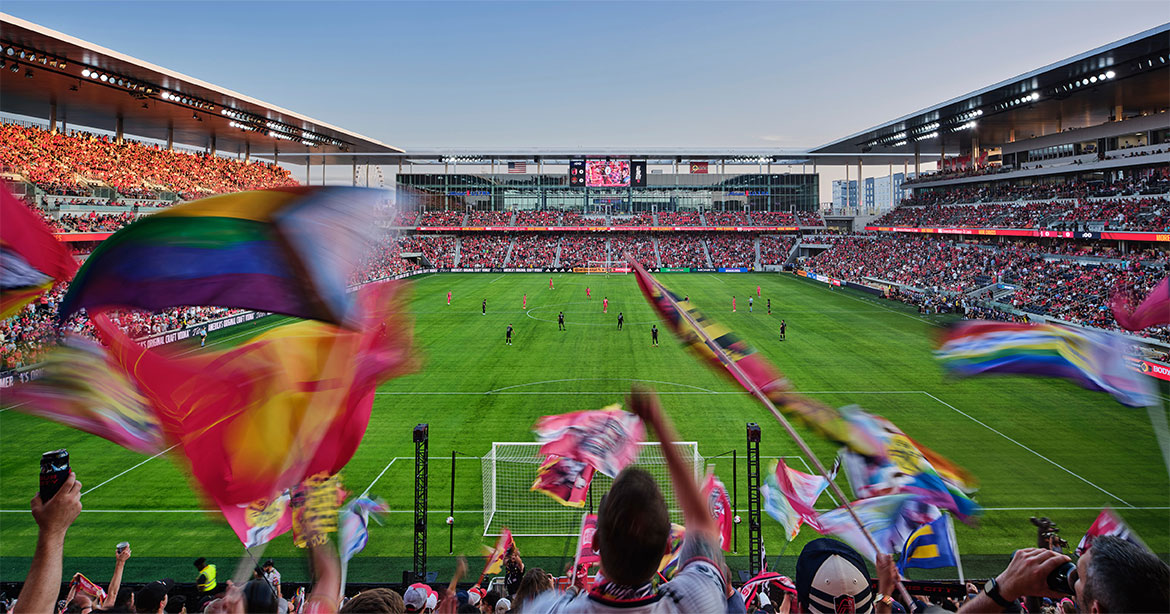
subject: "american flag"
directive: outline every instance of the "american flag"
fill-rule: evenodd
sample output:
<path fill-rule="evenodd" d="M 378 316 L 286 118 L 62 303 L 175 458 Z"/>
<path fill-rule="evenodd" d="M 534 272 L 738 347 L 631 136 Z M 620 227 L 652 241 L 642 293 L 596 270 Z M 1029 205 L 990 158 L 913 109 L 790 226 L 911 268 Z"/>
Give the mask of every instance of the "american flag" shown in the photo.
<path fill-rule="evenodd" d="M 508 173 L 526 173 L 526 161 L 520 161 L 518 162 L 508 162 L 507 165 Z"/>

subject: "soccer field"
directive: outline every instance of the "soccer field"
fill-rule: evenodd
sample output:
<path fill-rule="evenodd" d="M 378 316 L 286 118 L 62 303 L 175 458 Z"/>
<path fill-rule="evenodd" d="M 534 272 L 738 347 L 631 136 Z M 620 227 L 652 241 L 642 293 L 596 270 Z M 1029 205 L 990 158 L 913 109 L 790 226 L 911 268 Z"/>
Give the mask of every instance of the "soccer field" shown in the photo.
<path fill-rule="evenodd" d="M 413 281 L 412 307 L 422 368 L 380 387 L 366 438 L 342 475 L 348 490 L 386 498 L 392 509 L 385 526 L 371 526 L 369 546 L 351 564 L 350 580 L 396 582 L 410 565 L 414 449 L 410 432 L 416 423 L 430 423 L 429 568 L 450 569 L 447 524 L 453 450 L 461 453 L 455 463 L 454 553 L 476 558 L 494 538 L 483 538 L 481 457 L 495 441 L 533 441 L 529 428 L 542 415 L 597 408 L 620 401 L 634 381 L 654 386 L 682 439 L 696 441 L 704 458 L 738 450 L 738 513 L 746 518 L 745 422 L 760 423 L 764 458 L 800 454 L 765 408 L 730 381 L 693 357 L 669 334 L 640 294 L 633 275 L 593 276 L 554 273 L 555 290 L 548 289 L 549 274 L 433 274 Z M 895 422 L 911 436 L 970 470 L 982 481 L 976 500 L 987 509 L 977 527 L 956 527 L 966 574 L 986 577 L 1000 571 L 1013 550 L 1036 542 L 1029 516 L 1050 516 L 1073 546 L 1103 506 L 1112 506 L 1163 559 L 1170 550 L 1170 483 L 1146 412 L 1121 406 L 1103 393 L 1088 392 L 1064 381 L 1008 377 L 946 382 L 930 353 L 939 320 L 898 305 L 784 274 L 661 274 L 660 280 L 747 340 L 789 377 L 796 389 L 834 406 L 856 403 Z M 41 452 L 66 446 L 83 487 L 84 510 L 66 538 L 66 572 L 80 571 L 101 582 L 108 580 L 115 543 L 130 541 L 134 554 L 125 571 L 128 582 L 171 576 L 180 581 L 193 581 L 192 558 L 206 556 L 227 575 L 244 550 L 217 512 L 209 512 L 172 459 L 135 454 L 92 436 L 8 409 L 0 412 L 0 581 L 23 581 L 37 534 L 27 503 L 35 491 Z M 518 538 L 525 560 L 559 574 L 571 560 L 576 537 Z M 786 549 L 780 524 L 764 516 L 764 537 L 770 567 L 791 574 L 802 544 L 817 536 L 808 528 Z M 288 581 L 305 579 L 305 565 L 286 534 L 267 546 Z M 211 335 L 207 345 L 222 348 L 288 319 L 273 317 Z M 822 462 L 831 464 L 835 447 L 798 427 Z M 733 568 L 746 568 L 747 522 L 738 528 L 738 553 L 729 556 Z M 729 489 L 732 483 L 731 457 L 710 461 Z M 650 347 L 650 326 L 659 323 L 661 346 Z M 515 326 L 514 346 L 503 344 L 507 325 Z M 555 316 L 564 310 L 568 331 L 558 332 Z M 763 295 L 749 313 L 748 302 L 759 284 Z M 788 323 L 786 342 L 777 337 L 781 317 Z M 618 312 L 625 313 L 625 330 L 615 329 Z M 954 569 L 943 569 L 933 577 L 956 577 Z M 911 570 L 911 578 L 932 577 L 931 572 Z M 602 298 L 609 297 L 609 314 L 602 314 Z M 826 494 L 818 507 L 836 505 Z M 730 312 L 734 294 L 739 312 Z"/>

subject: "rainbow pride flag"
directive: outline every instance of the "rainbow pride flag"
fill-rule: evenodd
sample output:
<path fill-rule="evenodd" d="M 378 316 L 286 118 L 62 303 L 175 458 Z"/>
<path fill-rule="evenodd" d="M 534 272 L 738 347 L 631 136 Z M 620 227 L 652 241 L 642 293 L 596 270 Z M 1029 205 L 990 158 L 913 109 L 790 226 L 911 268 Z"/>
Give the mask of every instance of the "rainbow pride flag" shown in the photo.
<path fill-rule="evenodd" d="M 944 334 L 940 347 L 935 351 L 936 357 L 949 372 L 962 376 L 993 374 L 1019 374 L 1066 378 L 1088 389 L 1108 392 L 1123 405 L 1134 407 L 1155 405 L 1156 401 L 1151 382 L 1125 364 L 1127 344 L 1119 335 L 1051 324 L 1021 324 L 987 321 L 966 321 L 956 325 Z"/>
<path fill-rule="evenodd" d="M 353 327 L 358 317 L 352 294 L 347 293 L 347 281 L 375 241 L 374 209 L 381 198 L 379 190 L 330 186 L 244 192 L 213 197 L 176 206 L 137 220 L 101 243 L 78 272 L 60 306 L 59 317 L 63 320 L 80 309 L 135 308 L 150 311 L 185 305 L 234 307 L 260 310 Z"/>

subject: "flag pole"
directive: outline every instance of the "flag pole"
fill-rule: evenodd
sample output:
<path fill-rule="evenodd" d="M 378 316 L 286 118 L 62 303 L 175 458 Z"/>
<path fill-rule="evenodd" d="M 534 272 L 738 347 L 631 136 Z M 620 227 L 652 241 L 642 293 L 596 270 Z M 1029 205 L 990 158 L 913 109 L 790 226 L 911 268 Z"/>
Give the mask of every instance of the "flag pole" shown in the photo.
<path fill-rule="evenodd" d="M 954 552 L 960 583 L 964 584 L 966 583 L 962 566 L 960 553 L 958 548 L 956 535 L 954 530 L 953 517 L 949 514 L 945 514 L 947 519 L 947 527 L 949 539 L 951 540 L 951 546 Z"/>
<path fill-rule="evenodd" d="M 1163 400 L 1156 405 L 1147 405 L 1146 409 L 1151 421 L 1155 436 L 1159 446 L 1167 469 L 1167 473 L 1170 474 L 1170 427 L 1167 423 L 1166 412 L 1166 402 Z"/>
<path fill-rule="evenodd" d="M 652 278 L 628 251 L 624 256 L 628 263 L 639 273 L 652 281 L 664 297 L 700 336 L 707 348 L 717 356 L 725 367 L 733 372 L 741 383 L 746 383 L 750 393 L 758 399 L 773 415 L 802 452 L 812 463 L 819 476 L 825 478 L 830 487 L 841 500 L 843 506 L 877 553 L 884 553 L 851 506 L 848 498 L 828 475 L 827 470 L 775 405 L 710 336 L 702 328 L 687 311 L 678 308 L 677 302 L 656 279 Z"/>

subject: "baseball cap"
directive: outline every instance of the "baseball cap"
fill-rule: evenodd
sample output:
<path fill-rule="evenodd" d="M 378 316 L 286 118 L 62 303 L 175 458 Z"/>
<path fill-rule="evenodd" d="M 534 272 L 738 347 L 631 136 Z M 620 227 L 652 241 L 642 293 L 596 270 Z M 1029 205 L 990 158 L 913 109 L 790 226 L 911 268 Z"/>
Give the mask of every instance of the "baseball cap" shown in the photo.
<path fill-rule="evenodd" d="M 171 579 L 155 580 L 133 594 L 134 596 L 135 609 L 153 612 L 158 610 L 163 601 L 175 583 Z"/>
<path fill-rule="evenodd" d="M 467 603 L 474 606 L 477 606 L 485 594 L 485 591 L 479 587 L 472 587 L 467 593 Z"/>
<path fill-rule="evenodd" d="M 501 598 L 496 604 L 494 612 L 497 614 L 503 614 L 510 611 L 511 607 L 511 601 L 506 598 Z"/>
<path fill-rule="evenodd" d="M 433 611 L 437 607 L 438 601 L 438 594 L 427 586 L 428 590 L 428 594 L 426 600 L 426 608 Z"/>
<path fill-rule="evenodd" d="M 798 602 L 804 612 L 832 614 L 847 612 L 873 612 L 873 595 L 865 562 L 857 552 L 842 542 L 826 538 L 819 538 L 808 543 L 801 552 L 796 568 L 796 583 Z"/>
<path fill-rule="evenodd" d="M 404 593 L 403 598 L 405 607 L 408 612 L 421 612 L 426 605 L 427 599 L 427 587 L 423 584 L 417 583 L 409 586 Z"/>

